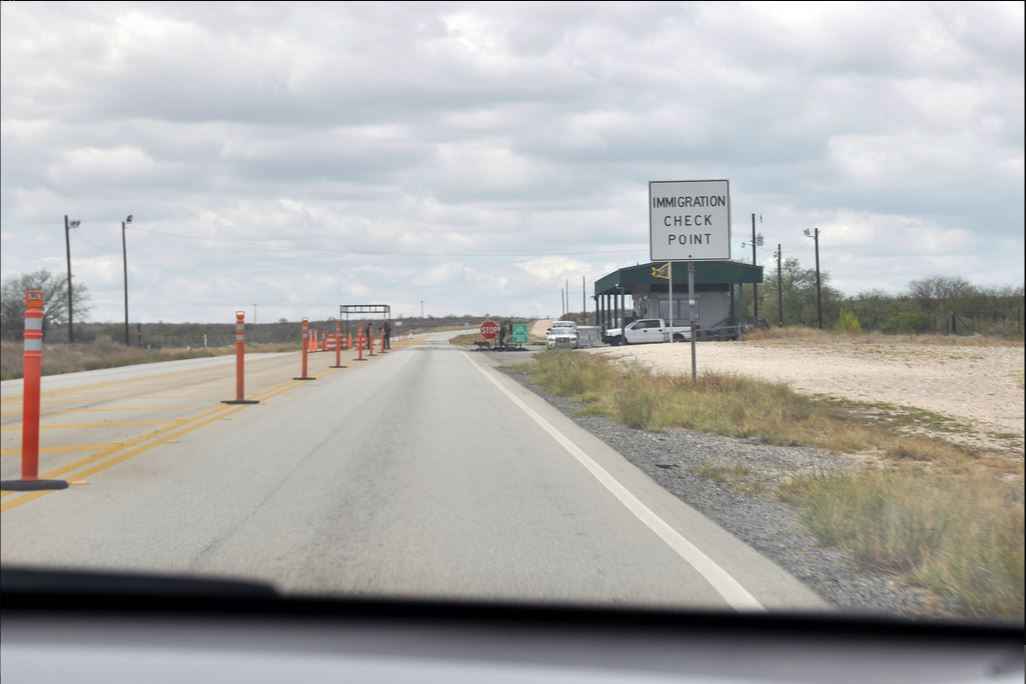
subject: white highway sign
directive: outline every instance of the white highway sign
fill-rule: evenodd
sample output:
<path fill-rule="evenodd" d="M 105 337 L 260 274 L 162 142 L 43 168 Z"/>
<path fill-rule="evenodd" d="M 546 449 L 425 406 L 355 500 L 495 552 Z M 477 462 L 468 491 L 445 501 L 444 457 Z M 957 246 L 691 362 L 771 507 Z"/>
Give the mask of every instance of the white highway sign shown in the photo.
<path fill-rule="evenodd" d="M 730 260 L 730 213 L 729 180 L 667 181 L 650 181 L 649 186 L 650 233 L 650 256 L 652 261 L 681 261 Z"/>

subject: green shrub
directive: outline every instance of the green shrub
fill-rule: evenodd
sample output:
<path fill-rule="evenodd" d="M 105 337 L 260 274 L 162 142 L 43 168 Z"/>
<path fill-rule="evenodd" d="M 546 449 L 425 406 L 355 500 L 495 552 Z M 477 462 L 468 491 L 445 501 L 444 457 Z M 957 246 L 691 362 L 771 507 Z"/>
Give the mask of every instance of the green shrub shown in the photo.
<path fill-rule="evenodd" d="M 858 316 L 852 311 L 843 308 L 840 313 L 838 321 L 836 325 L 837 329 L 843 332 L 851 334 L 858 333 L 862 331 L 861 325 Z"/>

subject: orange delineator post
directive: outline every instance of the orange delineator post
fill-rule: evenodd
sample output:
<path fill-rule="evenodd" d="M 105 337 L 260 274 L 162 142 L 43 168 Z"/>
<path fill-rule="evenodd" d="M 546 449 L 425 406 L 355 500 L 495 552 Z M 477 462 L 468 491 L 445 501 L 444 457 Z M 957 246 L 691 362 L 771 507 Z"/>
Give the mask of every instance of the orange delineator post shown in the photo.
<path fill-rule="evenodd" d="M 357 356 L 355 360 L 360 361 L 367 360 L 363 358 L 364 341 L 362 331 L 359 331 L 357 337 L 356 344 L 357 352 Z"/>
<path fill-rule="evenodd" d="M 236 361 L 236 396 L 234 400 L 225 400 L 221 403 L 232 404 L 255 404 L 260 402 L 257 400 L 245 400 L 245 311 L 235 311 L 235 339 Z"/>
<path fill-rule="evenodd" d="M 308 319 L 302 319 L 301 356 L 301 376 L 293 378 L 295 380 L 314 380 L 315 378 L 308 375 L 308 365 L 309 343 L 311 332 Z"/>
<path fill-rule="evenodd" d="M 341 364 L 341 350 L 342 346 L 341 327 L 341 323 L 337 320 L 336 323 L 334 337 L 335 363 L 331 368 L 344 368 L 347 367 Z"/>
<path fill-rule="evenodd" d="M 39 465 L 41 379 L 43 340 L 44 294 L 40 289 L 25 290 L 24 301 L 25 305 L 24 322 L 22 435 L 21 456 L 21 480 L 0 481 L 0 490 L 27 491 L 65 489 L 69 484 L 63 480 L 40 480 L 38 476 Z"/>

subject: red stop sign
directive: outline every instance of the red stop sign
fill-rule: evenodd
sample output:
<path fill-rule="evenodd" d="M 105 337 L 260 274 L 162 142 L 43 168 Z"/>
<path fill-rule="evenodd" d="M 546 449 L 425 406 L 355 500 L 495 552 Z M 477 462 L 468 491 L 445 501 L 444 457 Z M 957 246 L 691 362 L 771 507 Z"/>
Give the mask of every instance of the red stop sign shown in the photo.
<path fill-rule="evenodd" d="M 481 324 L 480 329 L 481 336 L 485 339 L 490 340 L 495 339 L 499 330 L 499 326 L 495 321 L 487 320 Z"/>

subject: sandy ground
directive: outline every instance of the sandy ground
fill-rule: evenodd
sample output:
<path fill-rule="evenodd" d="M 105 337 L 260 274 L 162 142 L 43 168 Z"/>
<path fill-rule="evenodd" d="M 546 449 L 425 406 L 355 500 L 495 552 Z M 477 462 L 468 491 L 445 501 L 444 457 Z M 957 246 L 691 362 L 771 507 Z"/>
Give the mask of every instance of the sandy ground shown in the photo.
<path fill-rule="evenodd" d="M 854 400 L 919 408 L 963 421 L 974 434 L 970 442 L 1002 449 L 1022 449 L 1024 432 L 1023 347 L 939 345 L 902 341 L 841 337 L 828 340 L 774 340 L 736 342 L 705 342 L 698 345 L 699 371 L 728 372 L 788 383 L 798 391 Z M 588 351 L 636 359 L 660 372 L 690 373 L 690 344 L 653 344 L 629 347 L 602 348 Z"/>
<path fill-rule="evenodd" d="M 529 332 L 530 336 L 544 338 L 547 330 L 551 327 L 554 321 L 551 319 L 541 319 L 533 322 Z"/>

